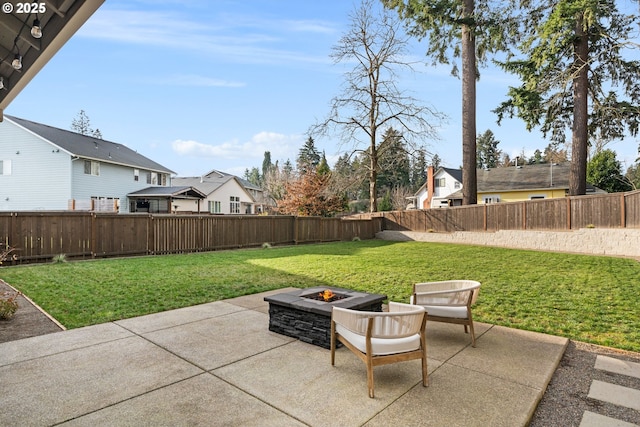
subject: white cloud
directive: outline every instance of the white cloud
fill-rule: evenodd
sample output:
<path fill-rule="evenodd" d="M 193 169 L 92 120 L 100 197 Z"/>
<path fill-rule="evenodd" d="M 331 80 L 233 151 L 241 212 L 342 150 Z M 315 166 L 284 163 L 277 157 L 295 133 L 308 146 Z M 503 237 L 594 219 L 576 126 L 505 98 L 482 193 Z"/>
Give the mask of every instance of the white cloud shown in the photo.
<path fill-rule="evenodd" d="M 254 164 L 256 159 L 260 165 L 266 151 L 270 151 L 272 160 L 287 159 L 294 161 L 298 150 L 302 143 L 303 135 L 288 135 L 272 132 L 263 131 L 253 136 L 249 141 L 243 142 L 236 140 L 227 141 L 219 144 L 208 144 L 192 140 L 176 140 L 172 142 L 172 148 L 174 152 L 181 156 L 198 157 L 205 157 L 229 160 L 246 160 L 250 159 Z"/>
<path fill-rule="evenodd" d="M 183 75 L 174 75 L 164 78 L 151 80 L 151 82 L 161 85 L 184 86 L 209 87 L 228 87 L 232 88 L 245 87 L 247 83 L 220 79 L 192 74 L 185 74 Z"/>
<path fill-rule="evenodd" d="M 107 7 L 98 10 L 78 32 L 79 36 L 113 41 L 129 44 L 160 46 L 166 49 L 180 51 L 190 50 L 200 55 L 206 54 L 216 58 L 226 58 L 242 63 L 328 63 L 325 55 L 315 56 L 305 52 L 276 48 L 280 41 L 293 37 L 292 32 L 329 33 L 335 31 L 330 26 L 318 22 L 306 21 L 283 21 L 271 22 L 259 20 L 249 20 L 254 27 L 245 28 L 238 32 L 239 20 L 231 22 L 228 17 L 216 22 L 203 23 L 172 14 L 147 10 L 141 11 L 121 9 L 111 9 Z"/>

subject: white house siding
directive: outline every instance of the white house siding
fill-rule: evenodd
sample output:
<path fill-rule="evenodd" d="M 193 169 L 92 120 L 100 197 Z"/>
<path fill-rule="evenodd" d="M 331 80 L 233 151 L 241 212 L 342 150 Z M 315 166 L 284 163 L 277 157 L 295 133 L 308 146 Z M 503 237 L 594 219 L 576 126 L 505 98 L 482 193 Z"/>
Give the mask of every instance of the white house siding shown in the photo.
<path fill-rule="evenodd" d="M 443 178 L 445 179 L 445 187 L 434 187 L 434 193 L 431 200 L 431 204 L 428 208 L 448 207 L 448 196 L 460 190 L 462 186 L 455 178 L 445 171 L 439 170 L 434 176 L 434 181 Z M 428 185 L 423 185 L 416 195 L 418 208 L 423 208 L 425 202 L 428 197 Z M 456 187 L 456 182 L 459 185 Z"/>
<path fill-rule="evenodd" d="M 0 175 L 0 211 L 49 210 L 65 210 L 71 193 L 70 156 L 41 138 L 23 129 L 5 119 L 0 125 L 0 160 L 11 162 L 11 175 Z"/>
<path fill-rule="evenodd" d="M 200 208 L 200 212 L 209 212 L 209 202 L 220 202 L 221 211 L 216 213 L 225 214 L 231 214 L 231 203 L 230 199 L 232 196 L 240 198 L 240 214 L 254 213 L 252 207 L 254 203 L 250 196 L 240 184 L 234 179 L 230 179 L 208 195 L 206 199 L 200 201 L 188 200 L 174 200 L 172 204 L 174 209 L 177 207 L 177 211 L 182 212 L 198 212 L 198 201 Z M 175 185 L 182 185 L 178 179 Z M 249 212 L 247 212 L 247 206 L 249 206 Z"/>
<path fill-rule="evenodd" d="M 139 170 L 139 181 L 134 181 L 134 168 L 126 166 L 112 164 L 104 162 L 100 162 L 100 167 L 99 176 L 85 174 L 84 163 L 85 159 L 77 159 L 72 162 L 72 172 L 73 178 L 72 199 L 85 201 L 94 198 L 112 198 L 119 199 L 119 213 L 125 213 L 129 212 L 129 202 L 127 194 L 153 186 L 147 183 L 147 170 Z M 170 178 L 168 177 L 166 186 L 170 186 Z"/>

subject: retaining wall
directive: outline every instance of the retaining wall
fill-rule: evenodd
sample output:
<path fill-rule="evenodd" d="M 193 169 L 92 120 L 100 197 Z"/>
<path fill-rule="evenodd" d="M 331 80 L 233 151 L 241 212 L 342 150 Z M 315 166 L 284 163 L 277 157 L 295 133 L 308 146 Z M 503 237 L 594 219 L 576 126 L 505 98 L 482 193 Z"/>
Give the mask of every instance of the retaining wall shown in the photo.
<path fill-rule="evenodd" d="M 640 229 L 610 229 L 586 228 L 572 231 L 505 230 L 501 230 L 494 232 L 476 232 L 462 231 L 449 233 L 400 231 L 387 230 L 377 233 L 376 237 L 384 240 L 436 242 L 490 246 L 558 252 L 564 252 L 640 258 Z"/>

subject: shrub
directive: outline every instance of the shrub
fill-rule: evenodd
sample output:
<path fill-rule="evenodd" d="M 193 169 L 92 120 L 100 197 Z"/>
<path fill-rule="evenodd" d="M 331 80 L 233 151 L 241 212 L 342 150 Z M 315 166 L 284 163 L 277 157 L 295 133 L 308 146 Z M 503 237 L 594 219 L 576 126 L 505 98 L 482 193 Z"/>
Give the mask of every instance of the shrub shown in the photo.
<path fill-rule="evenodd" d="M 4 292 L 0 297 L 0 320 L 10 320 L 14 315 L 18 308 L 18 304 L 17 299 L 20 294 L 19 292 L 13 293 L 8 292 Z"/>
<path fill-rule="evenodd" d="M 59 255 L 55 255 L 52 260 L 52 263 L 56 264 L 59 263 L 64 263 L 68 260 L 66 260 L 66 255 L 64 254 L 57 254 Z"/>

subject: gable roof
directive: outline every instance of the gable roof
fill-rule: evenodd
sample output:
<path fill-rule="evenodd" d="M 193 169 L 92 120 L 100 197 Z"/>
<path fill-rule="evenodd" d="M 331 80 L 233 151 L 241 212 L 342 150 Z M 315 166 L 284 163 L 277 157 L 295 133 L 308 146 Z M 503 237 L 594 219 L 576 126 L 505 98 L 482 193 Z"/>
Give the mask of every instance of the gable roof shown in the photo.
<path fill-rule="evenodd" d="M 520 167 L 502 167 L 491 169 L 477 169 L 477 189 L 478 193 L 491 193 L 542 190 L 561 189 L 569 189 L 570 166 L 569 162 L 557 164 L 540 164 L 524 165 Z M 590 193 L 601 191 L 587 182 L 586 191 Z M 462 198 L 462 191 L 460 190 L 446 197 L 453 199 L 458 198 Z"/>
<path fill-rule="evenodd" d="M 224 179 L 230 177 L 235 177 L 240 184 L 247 189 L 262 191 L 261 187 L 254 184 L 247 180 L 225 172 L 214 169 L 202 176 L 205 178 L 217 179 L 215 178 Z"/>
<path fill-rule="evenodd" d="M 121 144 L 97 138 L 92 137 L 19 118 L 12 116 L 6 115 L 5 118 L 37 135 L 71 155 L 86 159 L 121 165 L 164 173 L 175 174 L 175 172 Z"/>
<path fill-rule="evenodd" d="M 527 165 L 516 167 L 505 167 L 490 169 L 478 169 L 477 173 L 478 191 L 486 192 L 505 191 L 534 190 L 556 188 L 569 188 L 569 163 L 555 165 L 547 164 L 541 164 Z"/>
<path fill-rule="evenodd" d="M 440 171 L 444 171 L 450 175 L 456 180 L 461 183 L 462 183 L 462 171 L 461 169 L 457 169 L 441 167 L 434 173 L 434 177 L 436 174 L 437 176 Z"/>
<path fill-rule="evenodd" d="M 184 186 L 189 186 L 197 189 L 201 192 L 208 196 L 214 192 L 219 188 L 231 180 L 235 180 L 248 196 L 252 200 L 254 200 L 251 194 L 247 191 L 247 187 L 244 182 L 250 183 L 233 175 L 215 170 L 213 170 L 202 176 L 196 177 L 176 177 L 172 178 L 172 183 Z"/>

